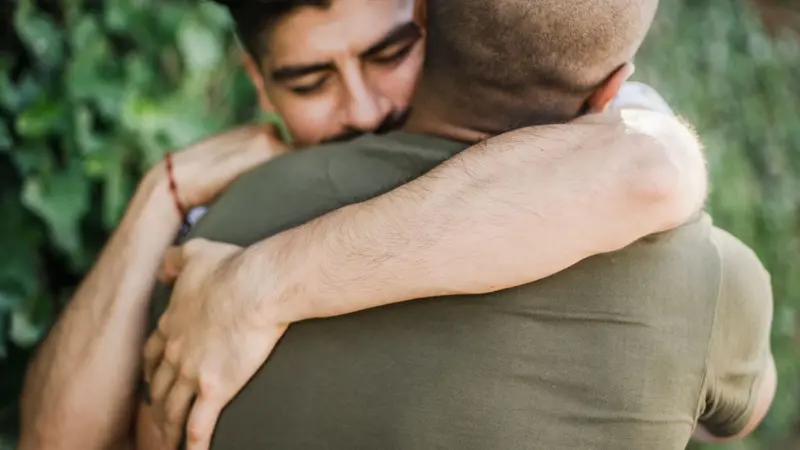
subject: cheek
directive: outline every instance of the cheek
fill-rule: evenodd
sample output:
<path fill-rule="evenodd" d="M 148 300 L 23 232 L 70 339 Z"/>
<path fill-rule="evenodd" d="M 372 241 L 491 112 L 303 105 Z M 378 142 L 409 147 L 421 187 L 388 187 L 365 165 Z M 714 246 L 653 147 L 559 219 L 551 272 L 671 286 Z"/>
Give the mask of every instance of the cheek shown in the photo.
<path fill-rule="evenodd" d="M 291 133 L 296 145 L 303 146 L 317 143 L 339 133 L 337 126 L 336 110 L 333 99 L 325 98 L 287 98 L 275 102 L 275 108 Z"/>
<path fill-rule="evenodd" d="M 381 91 L 385 97 L 390 99 L 395 109 L 403 110 L 407 108 L 412 99 L 423 64 L 423 51 L 415 51 L 400 65 L 390 70 L 383 70 L 375 77 L 379 79 L 376 84 L 380 87 Z"/>

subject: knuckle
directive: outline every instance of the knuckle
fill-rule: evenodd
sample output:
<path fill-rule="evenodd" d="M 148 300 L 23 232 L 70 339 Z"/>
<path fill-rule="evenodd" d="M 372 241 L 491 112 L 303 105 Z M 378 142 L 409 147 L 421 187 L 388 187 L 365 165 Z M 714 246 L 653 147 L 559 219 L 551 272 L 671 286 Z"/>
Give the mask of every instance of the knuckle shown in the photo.
<path fill-rule="evenodd" d="M 178 371 L 178 375 L 179 379 L 188 380 L 192 380 L 195 376 L 195 371 L 189 365 L 185 364 L 184 364 L 179 367 Z"/>
<path fill-rule="evenodd" d="M 198 378 L 198 390 L 200 394 L 205 397 L 214 397 L 218 390 L 218 383 L 206 376 L 202 376 Z"/>
<path fill-rule="evenodd" d="M 169 326 L 169 318 L 167 314 L 162 314 L 158 321 L 157 326 L 157 330 L 162 333 L 166 334 L 167 331 Z"/>
<path fill-rule="evenodd" d="M 200 249 L 205 246 L 208 241 L 203 238 L 193 238 L 189 240 L 184 244 L 183 244 L 182 248 L 185 253 L 191 253 L 196 251 Z"/>
<path fill-rule="evenodd" d="M 204 438 L 204 430 L 199 426 L 195 424 L 190 424 L 187 428 L 187 439 L 192 442 L 198 442 Z"/>
<path fill-rule="evenodd" d="M 180 358 L 181 352 L 181 348 L 179 344 L 173 341 L 166 344 L 164 351 L 164 358 L 168 361 L 173 363 L 177 362 Z"/>

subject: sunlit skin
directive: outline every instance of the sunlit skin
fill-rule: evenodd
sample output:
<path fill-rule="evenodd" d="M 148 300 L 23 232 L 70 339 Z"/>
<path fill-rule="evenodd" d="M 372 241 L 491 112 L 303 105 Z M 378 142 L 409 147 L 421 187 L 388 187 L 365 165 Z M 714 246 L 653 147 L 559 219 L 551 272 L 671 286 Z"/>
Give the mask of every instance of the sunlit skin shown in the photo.
<path fill-rule="evenodd" d="M 329 8 L 301 7 L 281 18 L 263 38 L 264 52 L 256 62 L 248 58 L 246 66 L 258 93 L 260 105 L 263 110 L 277 112 L 290 130 L 294 146 L 305 146 L 332 140 L 342 140 L 365 131 L 384 131 L 399 125 L 411 99 L 424 59 L 424 31 L 421 25 L 422 13 L 413 0 L 338 0 Z"/>

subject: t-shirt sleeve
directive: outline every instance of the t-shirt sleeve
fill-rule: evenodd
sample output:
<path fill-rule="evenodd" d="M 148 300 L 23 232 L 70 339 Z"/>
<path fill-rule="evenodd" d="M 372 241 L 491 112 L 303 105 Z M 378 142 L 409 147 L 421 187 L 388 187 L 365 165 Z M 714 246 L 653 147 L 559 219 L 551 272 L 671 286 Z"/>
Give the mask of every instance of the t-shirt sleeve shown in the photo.
<path fill-rule="evenodd" d="M 759 388 L 770 363 L 770 332 L 773 309 L 770 276 L 752 250 L 724 230 L 714 229 L 712 235 L 722 261 L 722 273 L 714 332 L 711 343 L 704 398 L 699 421 L 709 432 L 718 437 L 728 437 L 742 432 L 753 413 L 757 401 Z"/>

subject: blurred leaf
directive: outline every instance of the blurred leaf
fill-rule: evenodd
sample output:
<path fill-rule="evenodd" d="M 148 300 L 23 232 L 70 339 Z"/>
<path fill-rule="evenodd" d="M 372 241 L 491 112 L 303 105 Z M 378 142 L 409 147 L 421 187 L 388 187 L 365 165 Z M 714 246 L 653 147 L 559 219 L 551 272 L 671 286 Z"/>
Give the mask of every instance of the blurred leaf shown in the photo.
<path fill-rule="evenodd" d="M 103 144 L 101 138 L 95 134 L 93 127 L 94 123 L 92 113 L 89 108 L 83 105 L 79 105 L 74 109 L 72 119 L 73 119 L 72 126 L 74 141 L 80 153 L 87 156 L 100 151 Z M 87 171 L 88 176 L 94 175 Z"/>
<path fill-rule="evenodd" d="M 18 36 L 34 55 L 38 63 L 49 69 L 55 68 L 58 63 L 62 61 L 64 54 L 62 37 L 59 29 L 48 16 L 36 10 L 31 0 L 19 0 L 14 17 L 14 27 Z"/>
<path fill-rule="evenodd" d="M 6 124 L 4 120 L 0 119 L 0 153 L 8 152 L 13 144 L 11 133 Z"/>
<path fill-rule="evenodd" d="M 182 23 L 178 32 L 178 44 L 181 52 L 184 58 L 184 62 L 188 70 L 193 73 L 204 72 L 214 68 L 219 64 L 223 57 L 223 48 L 220 40 L 213 30 L 204 25 L 200 21 L 193 18 L 189 18 Z"/>
<path fill-rule="evenodd" d="M 67 169 L 57 172 L 45 179 L 33 176 L 26 179 L 23 190 L 22 199 L 25 206 L 38 215 L 44 220 L 56 245 L 67 254 L 77 260 L 80 254 L 81 238 L 79 232 L 80 221 L 88 209 L 89 203 L 88 182 L 76 165 L 72 163 Z"/>
<path fill-rule="evenodd" d="M 106 0 L 104 11 L 104 22 L 109 29 L 113 31 L 123 32 L 130 26 L 130 22 L 132 15 L 130 12 L 131 6 L 131 2 L 126 0 Z"/>
<path fill-rule="evenodd" d="M 42 96 L 43 84 L 38 80 L 34 74 L 30 72 L 26 72 L 21 77 L 19 81 L 14 85 L 9 99 L 13 102 L 10 108 L 13 111 L 19 111 L 27 107 L 32 104 Z"/>
<path fill-rule="evenodd" d="M 3 338 L 0 341 L 0 361 L 4 361 L 8 356 L 8 346 L 6 340 L 7 333 L 6 320 L 0 320 L 0 334 Z M 5 317 L 8 313 L 8 309 L 4 307 L 0 304 L 0 316 Z M 2 293 L 0 293 L 0 302 L 2 299 Z M 2 439 L 1 435 L 0 439 Z"/>
<path fill-rule="evenodd" d="M 106 116 L 114 117 L 118 114 L 122 93 L 122 80 L 117 76 L 111 48 L 106 36 L 102 34 L 96 20 L 91 16 L 87 16 L 78 21 L 70 34 L 73 47 L 81 51 L 67 62 L 66 87 L 70 97 L 74 100 L 82 100 L 94 102 Z"/>
<path fill-rule="evenodd" d="M 17 112 L 34 102 L 40 96 L 41 86 L 30 73 L 24 74 L 19 82 L 15 83 L 11 80 L 9 72 L 4 71 L 0 73 L 0 106 L 11 112 Z"/>
<path fill-rule="evenodd" d="M 50 173 L 53 169 L 54 163 L 51 154 L 45 145 L 40 141 L 28 141 L 25 147 L 16 147 L 11 150 L 11 159 L 20 175 L 26 176 L 32 173 Z"/>
<path fill-rule="evenodd" d="M 21 311 L 14 311 L 11 315 L 10 338 L 15 344 L 21 347 L 33 347 L 43 335 L 46 325 L 40 322 L 36 322 L 34 318 Z"/>
<path fill-rule="evenodd" d="M 19 208 L 15 199 L 8 195 L 3 195 L 0 199 L 0 215 L 3 219 L 0 223 L 0 246 L 3 250 L 0 254 L 0 308 L 13 309 L 20 307 L 25 301 L 38 295 L 39 290 L 38 261 L 38 248 L 41 243 L 37 228 L 30 223 L 26 218 L 23 210 Z"/>
<path fill-rule="evenodd" d="M 198 4 L 198 9 L 205 22 L 217 30 L 224 31 L 228 30 L 232 24 L 232 22 L 226 8 L 220 4 L 209 1 L 203 1 Z M 223 40 L 221 36 L 217 35 L 217 39 L 220 43 Z"/>
<path fill-rule="evenodd" d="M 13 450 L 17 448 L 17 445 L 16 440 L 12 439 L 8 437 L 0 437 L 0 450 Z"/>
<path fill-rule="evenodd" d="M 67 106 L 65 102 L 59 99 L 41 97 L 39 101 L 35 103 L 21 113 L 17 119 L 16 124 L 16 130 L 21 136 L 29 138 L 40 138 L 44 137 L 49 133 L 60 131 L 66 123 L 67 115 Z"/>

